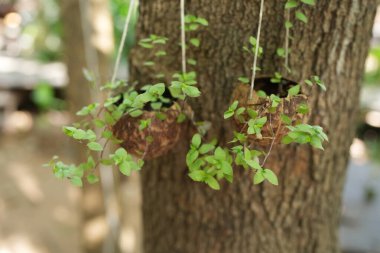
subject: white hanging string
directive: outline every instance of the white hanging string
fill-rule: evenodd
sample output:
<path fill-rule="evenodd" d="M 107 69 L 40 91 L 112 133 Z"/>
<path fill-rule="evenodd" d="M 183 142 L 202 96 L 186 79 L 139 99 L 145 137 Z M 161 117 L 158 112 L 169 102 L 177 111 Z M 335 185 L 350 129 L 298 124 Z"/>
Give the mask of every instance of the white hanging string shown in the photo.
<path fill-rule="evenodd" d="M 260 8 L 259 21 L 257 34 L 256 39 L 256 45 L 254 58 L 252 70 L 251 85 L 249 98 L 252 99 L 255 82 L 256 75 L 257 61 L 258 56 L 259 52 L 260 44 L 260 38 L 262 22 L 263 13 L 264 5 L 264 0 L 261 0 Z"/>
<path fill-rule="evenodd" d="M 130 4 L 129 9 L 127 14 L 123 32 L 121 40 L 119 46 L 116 61 L 114 67 L 114 71 L 112 77 L 111 82 L 114 83 L 116 79 L 120 64 L 120 62 L 122 54 L 125 44 L 126 38 L 127 38 L 128 30 L 132 14 L 135 8 L 135 2 L 138 0 L 130 0 Z"/>
<path fill-rule="evenodd" d="M 182 70 L 183 74 L 186 73 L 186 43 L 185 24 L 185 0 L 181 0 L 180 4 L 181 20 L 181 40 L 182 58 Z"/>

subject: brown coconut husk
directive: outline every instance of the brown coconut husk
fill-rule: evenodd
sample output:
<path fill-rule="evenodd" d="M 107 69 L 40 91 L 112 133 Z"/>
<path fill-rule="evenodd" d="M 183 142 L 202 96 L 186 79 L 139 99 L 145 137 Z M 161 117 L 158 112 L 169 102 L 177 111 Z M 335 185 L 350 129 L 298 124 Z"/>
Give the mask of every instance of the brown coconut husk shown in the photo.
<path fill-rule="evenodd" d="M 266 116 L 268 120 L 262 129 L 261 133 L 263 138 L 259 139 L 256 135 L 248 135 L 248 141 L 254 145 L 259 146 L 269 146 L 275 138 L 274 143 L 280 143 L 283 137 L 288 133 L 288 129 L 281 119 L 281 115 L 283 114 L 289 117 L 292 121 L 292 125 L 294 125 L 304 121 L 307 115 L 297 112 L 297 108 L 302 104 L 307 103 L 307 96 L 300 94 L 290 98 L 286 98 L 287 91 L 281 91 L 276 95 L 280 95 L 281 101 L 280 103 L 274 112 L 269 112 L 269 108 L 271 107 L 271 101 L 268 99 L 258 97 L 257 90 L 262 90 L 268 93 L 268 89 L 272 89 L 273 86 L 265 87 L 262 80 L 258 79 L 252 99 L 248 99 L 250 91 L 250 86 L 246 84 L 238 84 L 233 93 L 233 101 L 239 101 L 239 107 L 247 107 L 259 112 L 259 117 L 263 117 Z M 248 128 L 248 124 L 242 123 L 236 118 L 234 120 L 237 131 L 246 133 Z M 249 117 L 246 113 L 243 113 L 244 120 L 248 121 Z M 264 84 L 268 86 L 268 83 Z M 285 87 L 286 89 L 290 87 Z"/>
<path fill-rule="evenodd" d="M 171 106 L 161 111 L 166 114 L 166 119 L 162 120 L 156 117 L 156 111 L 146 111 L 140 116 L 134 118 L 128 115 L 124 115 L 113 127 L 113 132 L 116 137 L 123 142 L 120 145 L 130 153 L 140 158 L 150 159 L 156 158 L 163 155 L 175 146 L 180 138 L 183 128 L 182 124 L 177 123 L 177 118 L 181 112 L 181 108 L 176 102 Z M 140 120 L 146 120 L 151 118 L 151 125 L 143 130 L 139 129 Z M 146 139 L 151 136 L 151 141 Z"/>

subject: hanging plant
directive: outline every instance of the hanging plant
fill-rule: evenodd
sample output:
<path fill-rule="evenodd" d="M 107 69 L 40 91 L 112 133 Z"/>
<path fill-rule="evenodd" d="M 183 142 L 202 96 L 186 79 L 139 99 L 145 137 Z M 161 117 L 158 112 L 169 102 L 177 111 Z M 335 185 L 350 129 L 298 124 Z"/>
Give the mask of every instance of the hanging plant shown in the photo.
<path fill-rule="evenodd" d="M 252 172 L 254 185 L 267 181 L 274 185 L 278 185 L 277 175 L 271 169 L 264 167 L 275 144 L 288 144 L 292 143 L 309 144 L 318 149 L 323 150 L 322 142 L 329 140 L 322 127 L 307 124 L 307 116 L 309 112 L 307 101 L 307 96 L 302 93 L 302 87 L 317 85 L 323 90 L 327 89 L 319 77 L 315 76 L 301 82 L 294 82 L 282 77 L 281 73 L 277 72 L 272 77 L 266 76 L 256 77 L 256 73 L 261 69 L 257 67 L 258 58 L 262 56 L 264 50 L 260 46 L 260 37 L 264 6 L 264 0 L 261 0 L 258 30 L 256 38 L 251 36 L 249 40 L 250 46 L 242 49 L 253 54 L 252 78 L 239 77 L 240 84 L 234 89 L 232 102 L 224 114 L 224 119 L 233 119 L 235 127 L 234 138 L 229 143 L 233 147 L 225 148 L 216 145 L 216 141 L 209 143 L 202 143 L 202 138 L 200 134 L 194 135 L 186 160 L 189 170 L 189 175 L 194 181 L 203 182 L 216 190 L 220 189 L 220 181 L 224 179 L 229 182 L 233 182 L 233 169 L 234 165 L 243 167 Z M 285 49 L 279 48 L 276 53 L 285 59 L 284 67 L 287 74 L 291 73 L 288 63 L 289 51 L 289 34 L 293 25 L 289 20 L 289 10 L 299 5 L 299 1 L 291 0 L 286 3 L 287 17 L 285 24 L 286 34 Z M 303 13 L 296 11 L 296 18 L 303 22 L 307 22 L 307 18 Z M 301 0 L 303 4 L 314 5 L 314 0 Z"/>
<path fill-rule="evenodd" d="M 198 97 L 201 93 L 197 87 L 196 72 L 192 71 L 188 72 L 186 64 L 196 65 L 196 60 L 186 58 L 186 48 L 189 44 L 197 48 L 200 44 L 200 40 L 193 37 L 186 41 L 186 32 L 192 32 L 208 24 L 206 20 L 192 15 L 185 16 L 184 0 L 181 1 L 181 37 L 182 59 L 182 71 L 173 74 L 169 86 L 162 82 L 158 82 L 154 84 L 139 85 L 139 89 L 135 88 L 138 83 L 121 81 L 116 81 L 116 78 L 132 12 L 136 0 L 132 0 L 127 16 L 125 26 L 117 56 L 113 75 L 110 82 L 100 87 L 100 92 L 107 97 L 104 101 L 90 104 L 78 111 L 77 115 L 83 117 L 83 120 L 63 129 L 64 133 L 87 147 L 88 160 L 78 165 L 66 164 L 54 157 L 47 166 L 52 167 L 54 174 L 60 178 L 68 178 L 74 185 L 82 186 L 84 177 L 90 183 L 98 182 L 97 169 L 100 165 L 107 166 L 115 166 L 124 174 L 128 176 L 134 171 L 142 168 L 144 160 L 158 157 L 166 153 L 175 146 L 180 137 L 184 127 L 183 122 L 188 118 L 192 119 L 192 110 L 185 102 L 187 98 Z M 152 55 L 152 59 L 147 59 L 142 65 L 149 68 L 155 65 L 157 61 L 166 56 L 165 46 L 168 40 L 165 36 L 151 35 L 139 41 L 139 46 L 149 51 L 146 55 Z M 85 71 L 85 77 L 96 85 L 96 79 L 92 73 Z M 113 154 L 108 147 L 110 143 L 120 146 Z M 165 76 L 161 73 L 155 73 L 155 78 L 162 80 Z"/>

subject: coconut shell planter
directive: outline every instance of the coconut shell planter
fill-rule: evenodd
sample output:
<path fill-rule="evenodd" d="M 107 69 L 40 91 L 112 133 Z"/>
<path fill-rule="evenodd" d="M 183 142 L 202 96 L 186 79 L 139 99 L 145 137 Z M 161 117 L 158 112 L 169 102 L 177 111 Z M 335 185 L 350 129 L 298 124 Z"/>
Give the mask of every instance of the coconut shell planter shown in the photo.
<path fill-rule="evenodd" d="M 168 108 L 163 109 L 159 114 L 155 111 L 144 111 L 142 115 L 138 117 L 133 117 L 129 115 L 125 115 L 114 125 L 113 130 L 115 137 L 122 141 L 120 145 L 130 153 L 138 157 L 143 157 L 146 159 L 151 159 L 156 158 L 166 153 L 173 148 L 180 138 L 183 126 L 178 122 L 178 118 L 181 114 L 181 107 L 176 102 Z M 146 121 L 150 121 L 150 126 L 143 129 L 141 129 L 141 121 Z"/>
<path fill-rule="evenodd" d="M 256 117 L 266 117 L 269 123 L 264 124 L 260 135 L 254 134 L 247 134 L 248 141 L 254 145 L 259 146 L 269 146 L 273 141 L 275 139 L 274 143 L 280 143 L 282 139 L 290 130 L 286 126 L 300 124 L 305 120 L 307 112 L 307 97 L 302 94 L 298 94 L 289 98 L 287 95 L 290 88 L 296 85 L 296 83 L 283 78 L 280 83 L 271 83 L 269 77 L 260 77 L 256 79 L 256 83 L 252 98 L 248 99 L 250 92 L 250 87 L 246 84 L 238 84 L 233 93 L 233 101 L 238 101 L 240 106 L 247 108 L 247 110 L 238 117 L 234 117 L 234 124 L 238 132 L 247 132 L 249 126 L 247 123 L 250 117 L 247 112 L 250 109 L 257 112 L 258 116 Z M 269 97 L 273 94 L 279 97 L 279 99 L 274 101 Z M 266 97 L 260 94 L 265 91 Z M 275 107 L 273 107 L 273 103 L 277 103 Z M 287 120 L 287 124 L 283 123 Z"/>

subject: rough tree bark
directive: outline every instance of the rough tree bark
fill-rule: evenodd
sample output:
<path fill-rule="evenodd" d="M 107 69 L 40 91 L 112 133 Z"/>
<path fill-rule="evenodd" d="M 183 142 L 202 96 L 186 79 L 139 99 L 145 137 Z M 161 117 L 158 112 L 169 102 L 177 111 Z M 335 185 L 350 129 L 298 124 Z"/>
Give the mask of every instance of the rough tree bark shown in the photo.
<path fill-rule="evenodd" d="M 250 252 L 273 253 L 330 253 L 339 252 L 337 232 L 340 216 L 342 188 L 345 178 L 349 147 L 353 138 L 360 82 L 367 53 L 376 6 L 376 0 L 319 0 L 316 7 L 303 9 L 310 19 L 307 25 L 295 21 L 291 46 L 290 66 L 293 71 L 290 77 L 296 81 L 318 74 L 328 86 L 327 94 L 316 89 L 305 91 L 311 95 L 310 104 L 312 111 L 309 123 L 322 124 L 331 139 L 324 152 L 298 145 L 275 148 L 266 166 L 275 170 L 279 176 L 280 184 L 277 188 L 268 184 L 254 186 L 250 176 L 241 168 L 235 168 L 235 183 L 222 185 L 222 190 L 217 192 L 188 178 L 185 163 L 185 153 L 188 146 L 188 138 L 184 138 L 170 154 L 147 164 L 142 173 L 144 233 L 145 253 L 246 253 Z M 215 1 L 187 0 L 187 12 L 209 19 L 209 28 L 197 34 L 201 41 L 201 47 L 189 53 L 198 60 L 198 80 L 203 96 L 191 102 L 198 120 L 207 120 L 213 123 L 210 135 L 218 137 L 223 143 L 231 134 L 231 127 L 223 121 L 222 113 L 226 109 L 237 78 L 242 75 L 250 76 L 251 58 L 242 51 L 242 46 L 247 43 L 248 37 L 256 33 L 260 0 L 222 0 Z M 165 35 L 171 39 L 170 57 L 158 67 L 167 73 L 180 70 L 180 53 L 177 44 L 179 40 L 179 1 L 170 0 L 141 1 L 139 21 L 137 31 L 139 39 L 152 34 Z M 281 67 L 282 61 L 276 57 L 276 48 L 283 47 L 284 35 L 284 0 L 266 1 L 262 35 L 264 54 L 259 63 L 265 74 L 272 74 Z M 132 62 L 134 78 L 143 82 L 149 80 L 152 73 L 142 66 L 145 50 L 137 47 L 133 52 Z"/>

